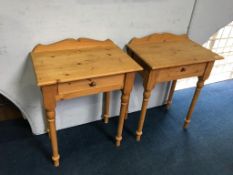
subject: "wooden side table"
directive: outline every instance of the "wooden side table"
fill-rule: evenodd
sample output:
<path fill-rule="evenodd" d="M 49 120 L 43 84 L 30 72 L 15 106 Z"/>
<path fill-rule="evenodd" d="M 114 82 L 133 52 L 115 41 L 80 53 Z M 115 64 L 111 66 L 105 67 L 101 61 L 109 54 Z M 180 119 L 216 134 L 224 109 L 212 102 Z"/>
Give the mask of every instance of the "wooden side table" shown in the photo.
<path fill-rule="evenodd" d="M 122 131 L 124 122 L 124 118 L 127 112 L 128 104 L 131 90 L 133 86 L 135 74 L 138 71 L 143 69 L 138 64 L 113 43 L 111 40 L 99 41 L 82 38 L 77 40 L 71 39 L 64 40 L 50 45 L 37 45 L 33 50 L 31 54 L 38 85 L 42 90 L 44 106 L 47 114 L 48 126 L 48 130 L 51 142 L 52 150 L 52 158 L 55 166 L 59 166 L 59 158 L 58 145 L 55 122 L 55 109 L 57 101 L 88 95 L 105 92 L 105 102 L 104 120 L 106 124 L 108 121 L 109 113 L 110 91 L 122 89 L 120 117 L 119 120 L 116 141 L 117 146 L 119 146 L 122 139 Z"/>
<path fill-rule="evenodd" d="M 139 39 L 135 38 L 131 40 L 127 47 L 128 54 L 144 67 L 144 70 L 141 74 L 144 80 L 144 88 L 143 101 L 142 105 L 140 118 L 137 129 L 136 133 L 136 137 L 138 141 L 140 141 L 146 113 L 148 102 L 151 94 L 151 90 L 155 87 L 156 83 L 168 81 L 173 81 L 168 98 L 166 103 L 168 108 L 171 104 L 174 91 L 176 84 L 177 79 L 195 76 L 199 77 L 198 78 L 197 86 L 187 115 L 184 124 L 184 128 L 187 128 L 190 121 L 193 110 L 205 81 L 209 76 L 215 61 L 216 60 L 223 59 L 222 57 L 216 54 L 192 41 L 185 35 L 175 35 L 167 33 L 161 34 L 153 34 Z"/>

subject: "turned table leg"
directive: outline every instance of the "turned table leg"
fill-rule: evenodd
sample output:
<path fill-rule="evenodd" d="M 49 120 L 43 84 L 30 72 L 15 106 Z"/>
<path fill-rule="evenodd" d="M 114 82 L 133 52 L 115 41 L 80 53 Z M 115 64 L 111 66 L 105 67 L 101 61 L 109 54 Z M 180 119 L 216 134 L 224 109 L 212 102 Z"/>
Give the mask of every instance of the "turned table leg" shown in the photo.
<path fill-rule="evenodd" d="M 201 76 L 200 78 L 199 76 L 198 80 L 197 85 L 192 101 L 190 106 L 185 120 L 184 125 L 184 126 L 182 127 L 187 128 L 190 122 L 192 114 L 194 110 L 195 105 L 198 99 L 199 93 L 200 95 L 201 90 L 204 85 L 204 81 Z"/>
<path fill-rule="evenodd" d="M 172 100 L 174 93 L 177 81 L 178 80 L 173 80 L 172 83 L 169 94 L 168 98 L 165 104 L 166 104 L 166 109 L 169 109 L 170 105 L 171 107 L 172 101 Z"/>
<path fill-rule="evenodd" d="M 60 157 L 58 151 L 58 145 L 56 128 L 55 119 L 55 113 L 56 101 L 55 97 L 57 93 L 57 86 L 55 85 L 50 85 L 42 87 L 43 100 L 45 109 L 46 110 L 48 125 L 48 130 L 50 138 L 52 150 L 52 159 L 54 163 L 54 166 L 58 167 L 59 165 L 59 161 Z"/>
<path fill-rule="evenodd" d="M 54 166 L 58 167 L 59 165 L 59 159 L 60 157 L 58 151 L 57 135 L 56 131 L 55 118 L 55 112 L 54 110 L 52 111 L 46 111 L 47 113 L 47 117 L 49 128 L 49 133 L 51 142 L 52 150 L 52 159 L 54 162 Z"/>
<path fill-rule="evenodd" d="M 127 73 L 125 76 L 124 88 L 122 89 L 121 104 L 120 114 L 118 124 L 118 126 L 116 138 L 116 146 L 120 146 L 122 138 L 122 134 L 124 123 L 125 117 L 126 111 L 127 113 L 127 108 L 129 101 L 130 93 L 132 89 L 134 81 L 135 75 L 135 73 Z"/>
<path fill-rule="evenodd" d="M 107 124 L 109 120 L 109 113 L 110 109 L 109 111 L 110 107 L 110 100 L 111 92 L 105 92 L 104 95 L 104 101 L 105 105 L 104 110 L 104 116 L 103 114 L 104 123 Z"/>
<path fill-rule="evenodd" d="M 142 133 L 142 131 L 146 115 L 147 109 L 148 104 L 150 96 L 151 96 L 151 92 L 155 85 L 154 80 L 155 82 L 155 74 L 153 73 L 149 73 L 144 80 L 144 87 L 143 100 L 141 110 L 140 118 L 139 120 L 137 129 L 136 134 L 136 140 L 139 141 L 140 141 Z"/>
<path fill-rule="evenodd" d="M 142 104 L 140 117 L 137 130 L 136 133 L 136 140 L 139 141 L 140 141 L 142 133 L 142 131 L 144 123 L 147 110 L 147 106 L 149 101 L 149 99 L 151 95 L 151 90 L 145 89 L 144 91 L 143 98 L 143 102 Z"/>

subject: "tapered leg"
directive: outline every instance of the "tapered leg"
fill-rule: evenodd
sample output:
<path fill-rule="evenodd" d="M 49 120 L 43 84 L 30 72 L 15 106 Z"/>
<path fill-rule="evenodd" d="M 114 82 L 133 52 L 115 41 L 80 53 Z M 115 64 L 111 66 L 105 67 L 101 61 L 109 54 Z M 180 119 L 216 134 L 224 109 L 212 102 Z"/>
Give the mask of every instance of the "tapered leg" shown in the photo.
<path fill-rule="evenodd" d="M 59 161 L 60 157 L 58 151 L 58 145 L 56 129 L 55 119 L 55 113 L 56 101 L 55 97 L 57 93 L 57 86 L 55 85 L 50 85 L 42 87 L 43 96 L 44 106 L 46 110 L 48 125 L 48 130 L 50 138 L 52 150 L 52 159 L 54 163 L 54 166 L 58 167 L 59 165 Z"/>
<path fill-rule="evenodd" d="M 126 112 L 129 99 L 129 94 L 127 93 L 122 93 L 121 102 L 121 106 L 120 115 L 118 123 L 118 127 L 116 139 L 116 145 L 119 146 L 120 146 L 120 145 L 122 138 L 122 134 L 124 122 L 124 120 Z"/>
<path fill-rule="evenodd" d="M 155 75 L 156 72 L 148 72 L 150 73 L 146 74 L 145 73 L 144 86 L 143 100 L 142 104 L 140 118 L 139 120 L 137 129 L 136 134 L 136 140 L 139 141 L 140 141 L 142 133 L 142 131 L 144 123 L 147 110 L 147 106 L 149 101 L 150 95 L 151 97 L 151 92 L 155 85 L 156 76 Z"/>
<path fill-rule="evenodd" d="M 105 105 L 103 119 L 104 119 L 104 123 L 106 123 L 107 124 L 109 120 L 109 113 L 110 103 L 110 99 L 111 93 L 109 92 L 105 92 L 104 95 L 104 101 Z"/>
<path fill-rule="evenodd" d="M 201 90 L 204 85 L 204 81 L 200 76 L 197 83 L 197 85 L 192 101 L 190 106 L 185 120 L 184 125 L 184 126 L 182 127 L 187 128 L 190 122 L 193 111 L 196 103 L 198 99 L 199 93 L 200 95 Z"/>
<path fill-rule="evenodd" d="M 170 105 L 171 107 L 172 101 L 172 100 L 174 93 L 177 81 L 178 80 L 173 80 L 172 83 L 169 94 L 168 98 L 165 104 L 166 104 L 166 109 L 169 109 Z"/>
<path fill-rule="evenodd" d="M 214 61 L 213 61 L 206 63 L 206 67 L 203 75 L 199 77 L 198 78 L 197 86 L 191 103 L 190 107 L 185 120 L 183 127 L 186 128 L 187 128 L 190 122 L 193 111 L 199 95 L 201 91 L 202 87 L 203 88 L 205 80 L 208 78 L 213 67 L 214 63 Z"/>
<path fill-rule="evenodd" d="M 140 141 L 142 133 L 142 131 L 144 123 L 147 110 L 147 106 L 149 101 L 149 99 L 151 95 L 151 90 L 149 90 L 145 89 L 143 96 L 143 102 L 142 104 L 140 117 L 137 130 L 136 133 L 136 140 L 139 141 Z"/>
<path fill-rule="evenodd" d="M 51 142 L 52 150 L 52 159 L 54 162 L 54 166 L 58 167 L 59 165 L 59 159 L 60 157 L 58 151 L 57 135 L 56 131 L 55 118 L 55 111 L 47 111 L 47 117 L 49 128 L 49 133 Z"/>
<path fill-rule="evenodd" d="M 125 78 L 124 87 L 122 91 L 121 102 L 120 116 L 119 117 L 117 133 L 116 138 L 116 146 L 120 146 L 122 138 L 122 134 L 124 123 L 125 115 L 127 111 L 128 102 L 129 102 L 130 93 L 132 89 L 134 81 L 135 75 L 135 73 L 127 73 L 125 76 Z"/>

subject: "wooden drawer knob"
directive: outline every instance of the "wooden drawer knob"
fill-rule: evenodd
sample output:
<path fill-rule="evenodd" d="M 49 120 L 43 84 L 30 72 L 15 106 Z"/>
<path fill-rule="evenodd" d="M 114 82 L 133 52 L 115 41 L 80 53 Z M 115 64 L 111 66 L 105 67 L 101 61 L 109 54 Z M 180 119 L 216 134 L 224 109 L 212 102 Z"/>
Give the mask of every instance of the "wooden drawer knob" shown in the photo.
<path fill-rule="evenodd" d="M 186 71 L 186 68 L 180 68 L 182 69 L 179 71 L 184 72 Z"/>
<path fill-rule="evenodd" d="M 96 86 L 96 82 L 92 81 L 93 82 L 89 83 L 90 88 L 91 87 L 95 87 Z"/>

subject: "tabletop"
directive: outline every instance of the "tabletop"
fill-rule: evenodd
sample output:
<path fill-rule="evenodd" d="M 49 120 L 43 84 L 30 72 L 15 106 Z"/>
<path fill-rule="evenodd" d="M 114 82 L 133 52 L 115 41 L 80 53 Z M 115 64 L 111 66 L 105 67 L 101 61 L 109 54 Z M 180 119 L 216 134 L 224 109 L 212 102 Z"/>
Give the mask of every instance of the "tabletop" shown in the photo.
<path fill-rule="evenodd" d="M 35 47 L 31 53 L 32 60 L 37 78 L 37 82 L 38 86 L 51 85 L 51 84 L 60 83 L 79 80 L 104 76 L 108 76 L 113 75 L 124 73 L 134 72 L 142 70 L 142 67 L 140 66 L 117 46 L 110 40 L 101 41 L 83 38 L 77 40 L 73 39 L 69 39 L 65 40 L 49 45 L 39 45 Z"/>
<path fill-rule="evenodd" d="M 144 63 L 152 69 L 157 69 L 173 67 L 192 64 L 200 63 L 217 60 L 224 58 L 207 49 L 189 39 L 186 35 L 176 35 L 168 33 L 163 33 L 161 34 L 154 34 L 141 38 L 135 38 L 131 40 L 127 46 L 129 50 L 133 51 L 133 53 L 137 55 Z"/>

